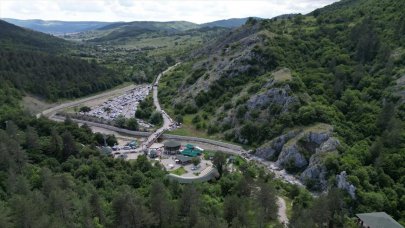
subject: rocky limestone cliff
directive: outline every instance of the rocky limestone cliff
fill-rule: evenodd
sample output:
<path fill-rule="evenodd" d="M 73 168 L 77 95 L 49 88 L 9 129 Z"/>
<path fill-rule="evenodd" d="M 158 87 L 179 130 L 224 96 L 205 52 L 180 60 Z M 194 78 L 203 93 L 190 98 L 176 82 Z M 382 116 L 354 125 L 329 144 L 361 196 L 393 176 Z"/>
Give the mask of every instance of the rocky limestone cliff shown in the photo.
<path fill-rule="evenodd" d="M 300 173 L 299 178 L 313 189 L 324 190 L 327 188 L 327 171 L 323 163 L 324 159 L 329 153 L 334 152 L 339 145 L 339 141 L 332 136 L 332 126 L 325 124 L 317 124 L 317 125 L 299 130 L 290 131 L 285 134 L 280 136 L 258 148 L 255 155 L 262 158 L 275 161 L 278 166 L 287 170 Z"/>
<path fill-rule="evenodd" d="M 267 160 L 275 161 L 283 148 L 284 144 L 289 140 L 297 135 L 300 131 L 291 131 L 287 133 L 278 137 L 266 144 L 256 150 L 256 156 L 263 158 Z"/>
<path fill-rule="evenodd" d="M 346 171 L 342 171 L 340 174 L 336 175 L 336 177 L 337 187 L 344 190 L 354 199 L 356 198 L 356 193 L 355 195 L 356 187 L 347 180 L 347 176 Z"/>
<path fill-rule="evenodd" d="M 252 96 L 247 102 L 247 106 L 249 109 L 260 108 L 268 106 L 270 104 L 276 104 L 282 107 L 282 113 L 287 112 L 291 106 L 295 104 L 299 104 L 299 99 L 295 96 L 290 96 L 291 90 L 289 85 L 285 85 L 285 86 L 278 88 L 272 88 L 263 93 Z"/>

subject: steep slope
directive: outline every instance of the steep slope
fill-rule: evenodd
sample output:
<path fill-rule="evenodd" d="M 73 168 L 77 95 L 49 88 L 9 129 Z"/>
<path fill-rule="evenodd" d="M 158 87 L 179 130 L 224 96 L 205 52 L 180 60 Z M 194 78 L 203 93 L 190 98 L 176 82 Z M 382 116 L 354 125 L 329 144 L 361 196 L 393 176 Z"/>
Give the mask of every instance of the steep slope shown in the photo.
<path fill-rule="evenodd" d="M 300 176 L 311 188 L 322 190 L 335 185 L 336 175 L 344 171 L 348 173 L 348 181 L 355 186 L 356 211 L 387 211 L 398 219 L 405 218 L 404 209 L 400 204 L 404 190 L 403 165 L 405 161 L 404 144 L 404 109 L 400 98 L 393 93 L 395 82 L 405 74 L 405 20 L 403 12 L 405 2 L 390 0 L 355 0 L 340 2 L 316 11 L 306 16 L 298 15 L 291 18 L 258 21 L 249 19 L 244 26 L 230 32 L 224 37 L 198 51 L 190 61 L 184 63 L 175 71 L 163 78 L 159 95 L 166 109 L 195 131 L 202 131 L 209 135 L 258 148 L 257 155 L 274 160 L 277 164 Z M 325 128 L 312 127 L 321 123 L 331 127 Z M 174 101 L 167 97 L 175 97 Z"/>
<path fill-rule="evenodd" d="M 45 33 L 56 35 L 61 35 L 69 33 L 76 33 L 100 28 L 112 23 L 113 22 L 108 22 L 86 21 L 66 21 L 44 20 L 23 20 L 8 18 L 3 18 L 2 20 L 15 25 L 26 28 Z"/>
<path fill-rule="evenodd" d="M 68 98 L 77 97 L 85 95 L 109 88 L 122 82 L 123 78 L 115 76 L 113 71 L 104 68 L 99 66 L 94 62 L 92 63 L 69 56 L 69 50 L 75 46 L 66 41 L 52 36 L 18 27 L 0 20 L 0 44 L 2 51 L 0 54 L 0 80 L 4 83 L 12 83 L 13 86 L 23 91 L 41 96 L 48 99 L 55 100 L 61 98 Z"/>

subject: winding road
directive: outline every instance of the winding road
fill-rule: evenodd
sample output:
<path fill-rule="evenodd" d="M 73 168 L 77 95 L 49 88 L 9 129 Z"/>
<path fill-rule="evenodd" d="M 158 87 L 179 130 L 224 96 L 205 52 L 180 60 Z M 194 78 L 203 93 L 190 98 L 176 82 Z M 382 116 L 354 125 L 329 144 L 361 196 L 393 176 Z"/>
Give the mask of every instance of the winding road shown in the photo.
<path fill-rule="evenodd" d="M 159 74 L 156 79 L 153 86 L 153 101 L 156 108 L 156 111 L 160 112 L 162 114 L 163 122 L 162 127 L 161 127 L 154 132 L 148 136 L 147 140 L 146 140 L 137 148 L 137 152 L 149 148 L 165 131 L 170 130 L 171 126 L 173 126 L 174 122 L 173 121 L 167 113 L 163 110 L 161 108 L 158 98 L 158 84 L 162 75 L 163 75 L 178 65 L 180 63 L 176 63 L 176 64 L 170 67 L 164 71 Z"/>
<path fill-rule="evenodd" d="M 237 145 L 219 141 L 208 139 L 189 136 L 183 136 L 167 134 L 162 134 L 167 130 L 168 130 L 173 122 L 164 110 L 162 110 L 158 100 L 158 84 L 161 77 L 177 65 L 178 64 L 170 67 L 159 75 L 157 77 L 153 87 L 153 99 L 157 110 L 162 112 L 163 119 L 164 121 L 163 126 L 153 133 L 147 132 L 132 131 L 108 125 L 81 120 L 75 119 L 71 119 L 75 122 L 115 132 L 118 134 L 122 134 L 131 136 L 148 137 L 148 138 L 138 150 L 141 150 L 148 147 L 155 140 L 160 137 L 167 139 L 180 140 L 178 141 L 196 143 L 208 146 L 212 150 L 217 150 L 222 152 L 241 156 L 260 165 L 264 166 L 268 170 L 274 174 L 276 178 L 281 179 L 289 183 L 304 186 L 300 180 L 280 169 L 273 163 L 254 156 L 246 157 L 244 155 L 249 153 L 241 147 Z M 86 102 L 101 99 L 107 99 L 124 93 L 132 89 L 136 88 L 136 85 L 131 85 L 118 89 L 109 91 L 85 98 L 60 104 L 37 114 L 37 117 L 44 116 L 56 121 L 63 121 L 64 117 L 55 114 L 65 109 L 74 107 Z"/>

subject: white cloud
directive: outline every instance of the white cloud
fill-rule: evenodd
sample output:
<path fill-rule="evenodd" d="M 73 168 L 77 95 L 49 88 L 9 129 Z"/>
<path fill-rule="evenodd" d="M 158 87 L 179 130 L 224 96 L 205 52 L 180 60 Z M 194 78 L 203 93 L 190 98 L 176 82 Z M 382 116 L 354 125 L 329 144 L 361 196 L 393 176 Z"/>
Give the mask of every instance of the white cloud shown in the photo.
<path fill-rule="evenodd" d="M 199 23 L 222 19 L 254 16 L 266 18 L 270 18 L 281 14 L 294 13 L 307 13 L 315 9 L 327 5 L 337 0 L 254 0 L 250 1 L 246 0 L 175 0 L 0 0 L 0 17 L 8 18 L 29 19 L 60 20 L 77 21 L 82 20 L 105 21 L 128 21 L 149 20 L 159 21 L 184 20 Z"/>

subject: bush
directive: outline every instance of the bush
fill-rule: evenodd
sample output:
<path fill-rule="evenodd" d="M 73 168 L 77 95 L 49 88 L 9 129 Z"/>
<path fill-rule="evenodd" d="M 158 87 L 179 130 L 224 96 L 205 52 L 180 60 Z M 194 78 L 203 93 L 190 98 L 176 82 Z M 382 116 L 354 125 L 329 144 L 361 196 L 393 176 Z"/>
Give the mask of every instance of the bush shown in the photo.
<path fill-rule="evenodd" d="M 91 110 L 91 108 L 87 106 L 82 106 L 84 107 L 81 107 L 79 111 L 85 113 L 92 111 Z"/>
<path fill-rule="evenodd" d="M 155 125 L 159 125 L 163 123 L 163 118 L 161 113 L 157 111 L 154 111 L 151 116 L 149 120 L 150 123 Z"/>

